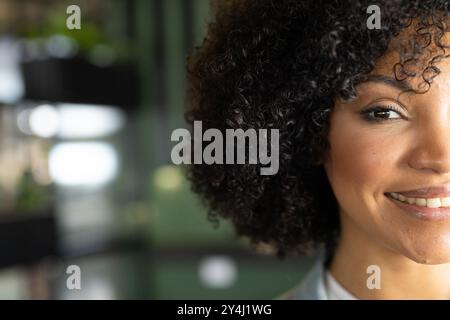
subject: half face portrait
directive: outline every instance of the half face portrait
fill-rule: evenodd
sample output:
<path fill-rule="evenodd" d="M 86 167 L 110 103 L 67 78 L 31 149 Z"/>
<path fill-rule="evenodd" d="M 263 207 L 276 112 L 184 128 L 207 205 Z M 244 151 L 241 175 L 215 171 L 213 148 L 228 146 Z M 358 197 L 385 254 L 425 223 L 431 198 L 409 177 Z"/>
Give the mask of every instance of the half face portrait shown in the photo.
<path fill-rule="evenodd" d="M 397 67 L 400 60 L 398 47 L 402 41 L 403 35 L 397 37 L 384 56 L 378 59 L 373 69 L 365 81 L 356 86 L 357 98 L 350 102 L 336 101 L 330 123 L 329 142 L 331 147 L 328 159 L 324 164 L 330 183 L 338 201 L 342 225 L 360 245 L 366 241 L 374 241 L 394 252 L 405 256 L 419 263 L 434 264 L 450 262 L 450 155 L 450 60 L 446 59 L 450 54 L 450 35 L 436 35 L 436 31 L 430 31 L 431 42 L 418 57 L 418 61 L 409 72 L 415 76 L 400 82 Z M 407 29 L 406 38 L 419 26 L 413 25 Z M 437 56 L 432 66 L 429 60 Z M 434 43 L 436 39 L 440 40 L 439 44 Z"/>
<path fill-rule="evenodd" d="M 280 257 L 317 252 L 322 254 L 309 276 L 286 296 L 291 299 L 450 299 L 450 1 L 378 1 L 380 28 L 368 28 L 370 1 L 338 1 L 242 0 L 215 2 L 215 18 L 203 43 L 188 59 L 189 107 L 186 115 L 189 122 L 201 121 L 206 128 L 229 129 L 279 129 L 279 172 L 272 176 L 261 176 L 258 165 L 192 165 L 187 172 L 194 191 L 203 199 L 211 217 L 229 219 L 238 234 L 247 237 L 255 246 L 270 245 Z M 368 271 L 373 265 L 381 272 L 382 287 L 372 291 L 367 284 Z"/>

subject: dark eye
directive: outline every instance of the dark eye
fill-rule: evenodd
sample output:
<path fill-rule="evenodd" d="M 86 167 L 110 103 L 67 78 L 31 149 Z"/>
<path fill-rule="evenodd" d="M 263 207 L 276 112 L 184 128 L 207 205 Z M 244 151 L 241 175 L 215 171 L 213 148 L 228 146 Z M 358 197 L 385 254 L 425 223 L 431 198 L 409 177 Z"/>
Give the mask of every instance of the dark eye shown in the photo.
<path fill-rule="evenodd" d="M 378 107 L 373 107 L 362 111 L 361 113 L 364 119 L 368 121 L 384 121 L 389 120 L 402 119 L 403 117 L 400 112 L 397 108 L 390 106 L 385 107 L 377 106 Z"/>

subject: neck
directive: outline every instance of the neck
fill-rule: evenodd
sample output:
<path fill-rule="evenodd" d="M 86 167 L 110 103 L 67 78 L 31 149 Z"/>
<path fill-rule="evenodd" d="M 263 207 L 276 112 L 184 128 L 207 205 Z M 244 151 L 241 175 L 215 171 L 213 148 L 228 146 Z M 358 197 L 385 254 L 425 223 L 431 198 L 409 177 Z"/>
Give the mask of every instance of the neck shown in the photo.
<path fill-rule="evenodd" d="M 450 263 L 437 265 L 430 265 L 420 264 L 373 241 L 368 235 L 341 215 L 341 238 L 330 266 L 329 270 L 336 280 L 346 289 L 357 298 L 362 299 L 450 299 Z M 369 289 L 367 284 L 369 277 L 372 281 L 376 275 L 373 270 L 368 273 L 368 266 L 378 266 L 380 271 L 380 289 Z"/>

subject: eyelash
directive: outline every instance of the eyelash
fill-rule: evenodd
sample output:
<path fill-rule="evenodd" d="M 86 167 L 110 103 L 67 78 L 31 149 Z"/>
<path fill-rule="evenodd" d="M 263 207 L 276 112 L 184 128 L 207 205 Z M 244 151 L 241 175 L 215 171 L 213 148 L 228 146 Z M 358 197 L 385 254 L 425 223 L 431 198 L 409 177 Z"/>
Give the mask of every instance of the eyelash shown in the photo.
<path fill-rule="evenodd" d="M 403 119 L 405 118 L 402 114 L 398 107 L 390 106 L 375 106 L 368 109 L 361 111 L 360 113 L 364 120 L 365 120 L 369 122 L 376 123 L 388 121 L 399 120 L 399 118 L 377 118 L 373 116 L 371 116 L 371 113 L 378 112 L 389 112 L 391 111 L 396 113 Z"/>

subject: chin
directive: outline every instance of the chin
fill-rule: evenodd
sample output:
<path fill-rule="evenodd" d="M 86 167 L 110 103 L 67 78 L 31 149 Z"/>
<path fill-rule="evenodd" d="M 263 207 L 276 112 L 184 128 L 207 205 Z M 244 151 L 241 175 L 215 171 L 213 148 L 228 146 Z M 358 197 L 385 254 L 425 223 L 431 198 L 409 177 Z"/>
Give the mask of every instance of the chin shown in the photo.
<path fill-rule="evenodd" d="M 435 241 L 423 242 L 426 244 L 421 244 L 408 249 L 403 251 L 403 255 L 417 263 L 427 265 L 434 265 L 445 264 L 450 263 L 450 242 L 437 239 L 433 240 Z M 449 240 L 450 238 L 445 239 Z"/>
<path fill-rule="evenodd" d="M 450 263 L 450 256 L 443 257 L 427 256 L 406 256 L 410 259 L 419 264 L 428 265 L 437 265 Z"/>

